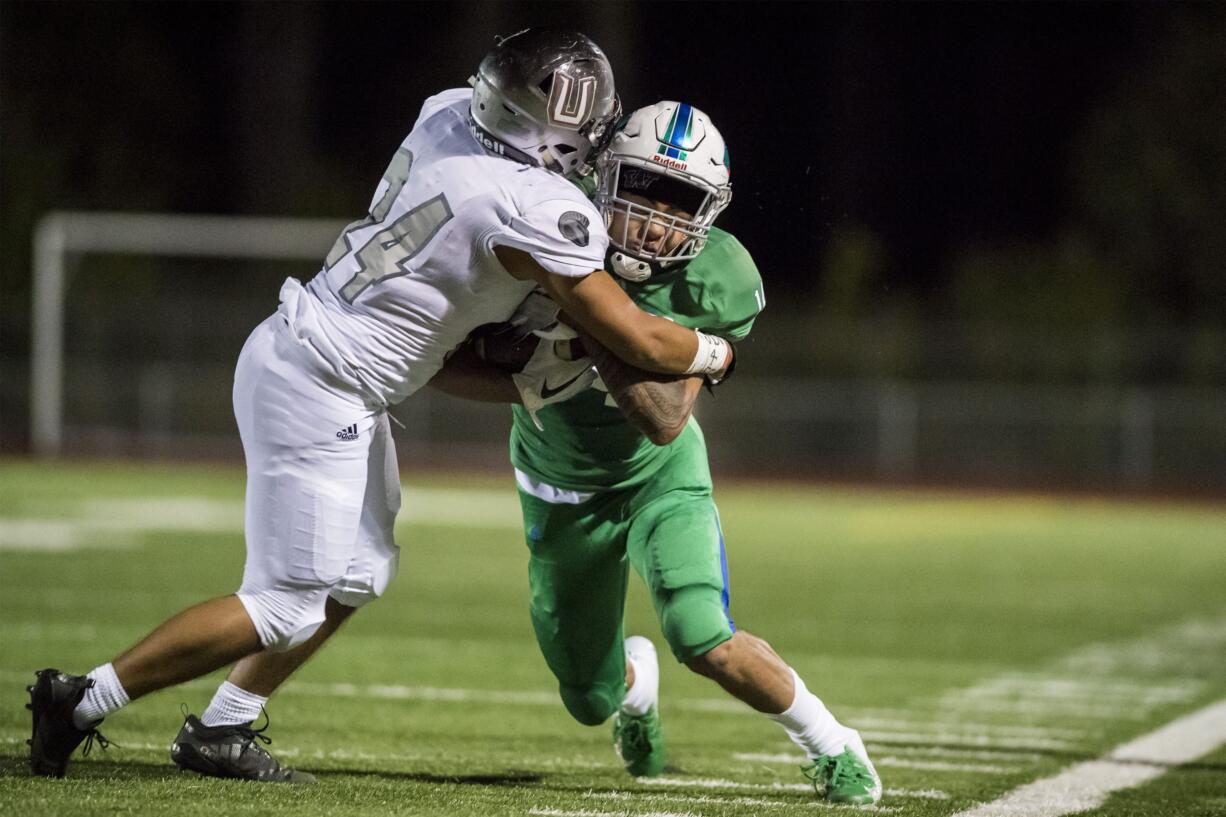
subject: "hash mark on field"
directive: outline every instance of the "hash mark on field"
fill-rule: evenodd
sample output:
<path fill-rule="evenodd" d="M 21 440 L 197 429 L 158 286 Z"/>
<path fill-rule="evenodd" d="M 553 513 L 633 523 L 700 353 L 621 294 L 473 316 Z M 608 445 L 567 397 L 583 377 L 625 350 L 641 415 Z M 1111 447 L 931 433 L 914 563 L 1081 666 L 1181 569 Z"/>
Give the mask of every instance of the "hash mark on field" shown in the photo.
<path fill-rule="evenodd" d="M 1226 617 L 1186 621 L 1123 642 L 1096 642 L 1076 650 L 1048 664 L 1041 672 L 1009 673 L 986 679 L 969 687 L 951 690 L 940 699 L 941 711 L 952 715 L 967 712 L 996 712 L 1077 719 L 1146 720 L 1156 708 L 1190 702 L 1205 688 L 1205 679 L 1221 671 L 1221 655 L 1226 649 Z M 1171 675 L 1172 668 L 1177 668 L 1181 675 Z"/>
<path fill-rule="evenodd" d="M 956 817 L 1052 817 L 1096 809 L 1114 792 L 1135 787 L 1161 776 L 1172 766 L 1190 762 L 1214 750 L 1226 741 L 1226 698 L 1115 748 L 1102 758 L 1077 764 L 1052 777 L 1048 777 L 1014 789 L 995 801 L 960 812 Z"/>
<path fill-rule="evenodd" d="M 943 761 L 916 760 L 889 756 L 872 757 L 875 766 L 935 771 L 970 772 L 989 774 L 1009 774 L 1019 772 L 1022 767 L 975 763 L 954 763 Z M 786 753 L 734 753 L 733 758 L 739 761 L 798 765 L 806 761 L 803 756 Z"/>

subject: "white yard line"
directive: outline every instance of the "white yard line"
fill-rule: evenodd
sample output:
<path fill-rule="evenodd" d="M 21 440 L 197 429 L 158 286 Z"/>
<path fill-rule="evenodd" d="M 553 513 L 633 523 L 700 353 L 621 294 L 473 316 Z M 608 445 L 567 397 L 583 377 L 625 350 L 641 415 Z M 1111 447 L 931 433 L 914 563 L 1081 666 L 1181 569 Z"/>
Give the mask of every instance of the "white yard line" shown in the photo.
<path fill-rule="evenodd" d="M 997 800 L 959 813 L 956 817 L 1055 817 L 1095 809 L 1101 806 L 1112 792 L 1135 787 L 1161 776 L 1172 766 L 1193 761 L 1226 743 L 1226 698 L 1174 721 L 1141 737 L 1117 747 L 1102 758 L 1077 764 L 1056 775 L 1017 788 Z"/>
<path fill-rule="evenodd" d="M 965 700 L 960 703 L 957 711 L 980 714 L 1006 714 L 1030 717 L 1037 716 L 1056 717 L 1074 720 L 1090 720 L 1113 721 L 1122 720 L 1141 721 L 1150 718 L 1153 706 L 1139 701 L 1131 705 L 1122 704 L 1111 706 L 1081 704 L 1067 701 L 1057 702 L 1029 698 L 1020 700 L 976 699 Z"/>
<path fill-rule="evenodd" d="M 990 724 L 970 722 L 960 717 L 955 720 L 928 719 L 920 716 L 951 714 L 920 704 L 908 709 L 879 708 L 838 707 L 838 716 L 849 725 L 857 728 L 862 727 L 907 730 L 919 728 L 939 728 L 947 730 L 967 729 L 973 731 L 990 731 L 1017 737 L 1048 737 L 1078 739 L 1085 737 L 1087 731 L 1083 728 L 1073 728 L 1003 723 Z"/>
<path fill-rule="evenodd" d="M 646 802 L 678 803 L 694 805 L 741 806 L 749 806 L 757 808 L 792 808 L 798 805 L 797 800 L 770 800 L 761 798 L 742 796 L 716 797 L 705 795 L 650 793 L 616 791 L 612 792 L 588 792 L 583 795 L 584 799 L 630 801 L 635 803 Z M 895 813 L 902 810 L 898 807 L 873 805 L 856 808 L 856 813 L 864 812 L 879 813 Z M 818 801 L 803 804 L 807 807 L 834 808 L 845 810 L 846 806 Z"/>
<path fill-rule="evenodd" d="M 1004 697 L 1022 695 L 1046 699 L 1101 703 L 1109 699 L 1116 699 L 1109 702 L 1130 705 L 1140 701 L 1147 703 L 1181 703 L 1195 696 L 1203 687 L 1203 683 L 1186 680 L 1168 683 L 1146 684 L 1105 679 L 1077 680 L 1046 675 L 1015 675 L 1000 677 L 962 694 L 973 697 Z"/>
<path fill-rule="evenodd" d="M 91 642 L 98 639 L 98 631 L 95 626 L 87 624 L 50 624 L 38 622 L 15 622 L 6 625 L 5 638 L 15 641 L 82 641 Z M 33 682 L 33 669 L 23 672 L 6 672 L 1 675 L 29 679 L 29 683 Z"/>
<path fill-rule="evenodd" d="M 963 760 L 1007 761 L 1021 763 L 1033 763 L 1043 759 L 1043 755 L 1036 753 L 1021 752 L 1006 750 L 982 749 L 963 749 L 934 746 L 930 747 L 920 746 L 890 746 L 889 750 L 896 755 L 913 755 L 927 757 L 934 757 L 955 758 Z"/>
<path fill-rule="evenodd" d="M 1055 738 L 1078 739 L 1085 738 L 1086 730 L 1055 727 L 1040 727 L 1005 724 L 989 724 L 960 720 L 926 720 L 920 719 L 910 720 L 871 718 L 857 718 L 843 715 L 840 710 L 840 716 L 846 724 L 858 729 L 876 729 L 890 731 L 916 731 L 971 732 L 1011 738 Z M 919 711 L 912 711 L 912 715 L 919 715 Z"/>
<path fill-rule="evenodd" d="M 1060 751 L 1079 750 L 1080 744 L 1064 740 L 1037 738 L 1001 739 L 980 733 L 965 733 L 936 731 L 928 732 L 897 732 L 870 730 L 859 730 L 862 737 L 871 742 L 897 743 L 933 744 L 944 745 L 949 744 L 967 747 L 1030 750 L 1055 750 Z"/>
<path fill-rule="evenodd" d="M 654 787 L 673 788 L 742 789 L 757 791 L 801 791 L 810 792 L 814 790 L 810 783 L 781 783 L 777 782 L 768 784 L 739 782 L 725 779 L 701 778 L 656 777 L 658 778 L 637 778 L 636 782 L 641 786 L 650 788 Z M 886 789 L 884 795 L 895 797 L 945 800 L 949 798 L 949 794 L 943 791 L 931 789 L 920 790 L 906 789 Z"/>
<path fill-rule="evenodd" d="M 392 762 L 403 763 L 417 763 L 436 760 L 438 755 L 433 752 L 407 753 L 382 752 L 378 753 L 347 749 L 309 750 L 279 744 L 275 752 L 276 757 L 302 762 L 325 760 L 356 761 L 382 763 Z M 619 770 L 623 767 L 614 757 L 607 763 L 588 761 L 568 757 L 534 758 L 534 763 L 554 769 L 584 769 Z M 116 748 L 131 751 L 144 751 L 163 754 L 168 758 L 171 742 L 169 738 L 163 743 L 125 741 L 112 743 Z M 25 737 L 0 737 L 0 744 L 23 745 L 27 742 Z M 348 769 L 334 769 L 330 773 L 343 774 L 352 771 Z"/>
<path fill-rule="evenodd" d="M 619 811 L 614 812 L 583 809 L 562 809 L 543 807 L 533 807 L 527 813 L 536 817 L 700 817 L 692 812 L 641 812 Z"/>
<path fill-rule="evenodd" d="M 186 532 L 227 533 L 241 536 L 244 525 L 243 501 L 193 495 L 176 495 L 133 498 L 104 498 L 66 504 L 63 513 L 54 517 L 0 517 L 0 551 L 66 552 L 84 548 L 119 549 L 136 547 L 142 534 Z M 407 486 L 403 490 L 399 523 L 456 527 L 518 529 L 522 526 L 518 497 L 509 481 L 506 490 L 474 489 L 447 489 Z"/>
<path fill-rule="evenodd" d="M 1022 770 L 1019 766 L 1004 766 L 996 764 L 972 763 L 954 763 L 946 761 L 930 760 L 918 760 L 902 758 L 887 755 L 874 757 L 873 761 L 875 765 L 885 768 L 898 768 L 942 772 L 973 773 L 995 775 L 1014 774 Z"/>
<path fill-rule="evenodd" d="M 360 698 L 434 703 L 483 704 L 540 707 L 554 707 L 562 705 L 555 692 L 542 690 L 504 690 L 449 688 L 384 684 L 367 685 L 302 681 L 290 681 L 279 691 L 279 695 L 333 698 Z M 1070 741 L 1033 737 L 1019 738 L 997 737 L 985 731 L 991 727 L 981 726 L 982 731 L 946 731 L 942 729 L 908 732 L 862 730 L 861 734 L 868 740 L 886 743 L 911 743 L 929 745 L 950 744 L 977 749 L 1066 750 L 1079 748 Z M 91 640 L 97 634 L 86 624 L 57 629 L 32 624 L 28 629 L 23 623 L 11 631 L 15 636 L 36 640 L 53 636 Z M 681 710 L 691 709 L 690 705 L 707 699 L 677 699 L 664 702 L 666 707 Z M 180 685 L 180 689 L 215 689 L 216 681 L 197 680 Z M 33 672 L 15 671 L 0 671 L 0 678 L 30 681 Z M 751 709 L 741 707 L 745 714 L 757 716 Z"/>
<path fill-rule="evenodd" d="M 874 755 L 872 759 L 875 766 L 935 771 L 966 772 L 989 774 L 1011 774 L 1022 770 L 1017 766 L 1003 766 L 996 764 L 968 763 L 954 763 L 946 761 L 909 759 L 886 755 L 878 756 Z M 802 755 L 791 753 L 734 753 L 732 758 L 739 761 L 799 765 L 806 761 Z"/>

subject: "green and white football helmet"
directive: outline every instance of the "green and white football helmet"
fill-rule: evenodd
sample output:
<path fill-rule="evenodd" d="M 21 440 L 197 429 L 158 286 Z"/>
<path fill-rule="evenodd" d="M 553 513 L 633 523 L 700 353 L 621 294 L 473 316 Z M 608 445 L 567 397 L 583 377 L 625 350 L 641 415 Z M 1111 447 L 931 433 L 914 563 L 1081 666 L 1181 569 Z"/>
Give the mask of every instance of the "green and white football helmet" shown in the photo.
<path fill-rule="evenodd" d="M 704 247 L 711 224 L 732 200 L 729 157 L 724 139 L 706 114 L 685 102 L 663 101 L 633 111 L 614 135 L 609 149 L 597 158 L 598 182 L 595 200 L 609 228 L 612 271 L 630 281 L 643 281 L 650 277 L 654 265 L 665 267 L 695 258 Z M 681 243 L 662 241 L 655 252 L 631 240 L 631 225 L 644 225 L 663 227 L 666 235 L 674 231 L 685 236 Z M 670 213 L 628 199 L 628 195 L 669 204 Z M 624 214 L 619 230 L 614 227 L 614 215 Z"/>

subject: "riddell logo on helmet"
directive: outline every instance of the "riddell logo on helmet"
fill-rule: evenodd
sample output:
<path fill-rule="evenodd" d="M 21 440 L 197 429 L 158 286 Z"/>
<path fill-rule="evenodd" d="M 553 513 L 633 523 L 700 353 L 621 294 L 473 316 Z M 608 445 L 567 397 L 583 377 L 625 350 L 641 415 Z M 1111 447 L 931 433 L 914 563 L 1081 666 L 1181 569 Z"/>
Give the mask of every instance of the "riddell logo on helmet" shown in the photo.
<path fill-rule="evenodd" d="M 489 136 L 475 121 L 470 118 L 469 123 L 469 129 L 473 136 L 483 147 L 500 155 L 505 155 L 505 153 L 503 145 Z"/>
<path fill-rule="evenodd" d="M 687 162 L 680 161 L 657 154 L 651 156 L 651 161 L 668 167 L 680 170 L 686 170 L 688 166 Z"/>

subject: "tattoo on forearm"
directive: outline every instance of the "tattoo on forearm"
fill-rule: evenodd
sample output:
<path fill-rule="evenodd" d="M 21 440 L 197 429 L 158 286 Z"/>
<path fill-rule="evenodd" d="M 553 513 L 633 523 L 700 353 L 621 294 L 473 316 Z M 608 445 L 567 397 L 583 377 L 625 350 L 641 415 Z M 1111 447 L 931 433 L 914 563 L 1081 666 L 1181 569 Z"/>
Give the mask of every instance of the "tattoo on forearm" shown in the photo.
<path fill-rule="evenodd" d="M 657 443 L 670 441 L 685 427 L 702 384 L 701 376 L 672 376 L 653 374 L 627 364 L 590 337 L 583 334 L 582 341 L 584 346 L 621 411 L 636 428 Z"/>

